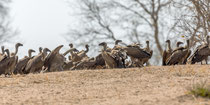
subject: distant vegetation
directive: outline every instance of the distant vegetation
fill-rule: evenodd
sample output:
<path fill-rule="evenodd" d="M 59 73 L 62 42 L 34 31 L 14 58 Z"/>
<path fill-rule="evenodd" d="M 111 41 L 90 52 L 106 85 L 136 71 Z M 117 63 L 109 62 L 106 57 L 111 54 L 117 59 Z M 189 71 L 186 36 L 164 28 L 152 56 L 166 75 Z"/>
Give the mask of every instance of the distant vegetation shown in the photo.
<path fill-rule="evenodd" d="M 6 42 L 10 42 L 12 37 L 14 37 L 17 33 L 17 31 L 14 31 L 11 26 L 10 23 L 10 19 L 9 12 L 10 10 L 9 5 L 11 2 L 11 0 L 0 0 L 0 44 L 2 44 Z"/>

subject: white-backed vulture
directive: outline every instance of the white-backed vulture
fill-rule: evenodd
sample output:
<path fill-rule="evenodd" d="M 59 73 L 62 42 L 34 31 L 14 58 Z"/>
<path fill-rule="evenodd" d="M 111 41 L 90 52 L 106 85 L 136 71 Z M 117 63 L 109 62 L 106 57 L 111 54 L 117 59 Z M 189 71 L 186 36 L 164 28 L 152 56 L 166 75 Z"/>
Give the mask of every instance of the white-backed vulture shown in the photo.
<path fill-rule="evenodd" d="M 78 50 L 74 49 L 76 48 L 72 48 L 66 51 L 65 53 L 61 54 L 59 53 L 60 49 L 64 46 L 62 45 L 60 46 L 59 46 L 52 51 L 49 55 L 49 56 L 46 57 L 44 65 L 46 67 L 48 72 L 61 71 L 65 70 L 70 69 L 71 63 L 67 62 L 66 63 L 66 59 L 65 57 L 69 52 L 71 53 Z"/>
<path fill-rule="evenodd" d="M 78 57 L 78 56 L 75 52 L 79 53 L 77 52 L 79 52 L 75 47 L 75 51 L 74 52 L 70 52 L 70 56 L 69 54 L 68 59 L 72 61 L 72 59 L 74 59 L 73 63 L 74 62 L 78 61 L 76 60 Z M 69 44 L 70 49 L 73 49 L 74 47 L 72 43 Z"/>
<path fill-rule="evenodd" d="M 86 69 L 90 69 L 94 68 L 95 64 L 96 64 L 96 60 L 94 59 L 84 59 L 76 65 L 72 67 L 72 70 L 79 70 Z"/>
<path fill-rule="evenodd" d="M 125 62 L 125 61 L 127 58 L 126 52 L 124 51 L 122 46 L 121 45 L 117 45 L 123 41 L 121 40 L 116 40 L 115 43 L 115 45 L 112 49 L 111 53 L 113 53 L 113 51 L 118 54 L 114 54 L 117 55 L 118 55 L 119 59 L 118 57 L 119 61 L 118 60 L 119 64 L 118 62 L 119 65 L 117 65 L 121 68 L 125 68 L 126 67 Z"/>
<path fill-rule="evenodd" d="M 153 54 L 153 50 L 150 49 L 150 46 L 149 41 L 146 41 L 146 48 L 144 48 L 145 51 L 150 54 L 150 57 L 146 58 L 143 59 L 143 64 L 147 63 L 145 64 L 148 66 L 149 65 L 148 62 L 149 64 L 148 60 L 151 59 L 151 58 Z"/>
<path fill-rule="evenodd" d="M 112 50 L 117 50 L 122 49 L 122 46 L 118 45 L 121 41 L 122 43 L 122 40 L 116 40 L 115 43 L 115 45 Z"/>
<path fill-rule="evenodd" d="M 165 66 L 166 64 L 167 59 L 172 55 L 172 51 L 173 51 L 171 47 L 171 41 L 169 40 L 166 41 L 167 46 L 166 51 L 165 49 L 162 55 L 163 59 L 162 57 L 162 65 Z"/>
<path fill-rule="evenodd" d="M 71 69 L 74 65 L 74 62 L 71 60 L 67 61 L 65 61 L 63 67 L 64 70 L 70 70 L 70 67 Z M 72 48 L 68 50 L 62 55 L 65 56 L 69 53 L 71 54 L 75 52 L 79 52 L 78 51 L 76 48 Z"/>
<path fill-rule="evenodd" d="M 4 50 L 4 46 L 1 46 L 2 53 L 0 53 L 0 61 L 6 57 L 6 55 Z"/>
<path fill-rule="evenodd" d="M 73 49 L 74 47 L 74 46 L 71 42 L 69 45 L 70 49 Z M 70 61 L 72 58 L 72 56 L 71 56 L 68 57 Z M 75 52 L 79 53 L 77 52 L 79 52 L 75 47 Z M 75 53 L 73 52 L 71 53 L 70 51 L 70 54 Z"/>
<path fill-rule="evenodd" d="M 29 74 L 27 73 L 31 73 L 40 72 L 41 71 L 44 64 L 44 60 L 47 55 L 47 52 L 51 52 L 48 48 L 44 48 L 42 53 L 38 54 L 38 55 L 33 57 L 33 58 L 29 60 L 24 71 L 24 73 Z"/>
<path fill-rule="evenodd" d="M 10 54 L 10 53 L 8 49 L 3 50 L 5 51 L 7 55 L 6 56 L 5 58 L 0 61 L 0 75 L 5 74 L 6 77 L 7 74 L 5 73 L 9 73 L 6 71 L 9 71 L 9 66 L 11 65 L 10 61 L 11 63 Z"/>
<path fill-rule="evenodd" d="M 190 40 L 188 38 L 186 48 L 188 51 L 185 56 L 182 60 L 183 61 L 182 64 L 186 64 L 188 60 L 188 59 L 190 56 L 192 52 L 191 53 L 190 46 Z"/>
<path fill-rule="evenodd" d="M 109 69 L 112 68 L 116 68 L 117 67 L 117 63 L 116 63 L 114 58 L 112 54 L 111 56 L 111 53 L 106 51 L 107 49 L 107 44 L 104 42 L 103 42 L 99 44 L 99 46 L 103 46 L 102 53 L 101 51 L 102 56 L 105 61 L 105 63 L 108 69 L 109 67 Z"/>
<path fill-rule="evenodd" d="M 138 65 L 136 66 L 142 67 L 143 65 L 143 61 L 142 60 L 146 58 L 150 58 L 151 56 L 151 54 L 147 52 L 140 48 L 140 44 L 131 44 L 133 45 L 129 45 L 125 47 L 122 48 L 126 51 L 126 54 L 131 58 L 132 64 L 133 66 L 134 63 Z"/>
<path fill-rule="evenodd" d="M 177 48 L 173 51 L 171 56 L 167 59 L 166 65 L 172 65 L 183 64 L 183 57 L 184 59 L 187 54 L 189 50 L 187 49 L 189 48 L 183 47 L 178 46 L 184 43 L 180 42 L 177 42 Z"/>
<path fill-rule="evenodd" d="M 41 47 L 39 47 L 39 54 L 42 53 L 43 48 Z"/>
<path fill-rule="evenodd" d="M 18 62 L 15 68 L 14 73 L 15 74 L 19 74 L 17 73 L 21 74 L 24 74 L 24 71 L 26 70 L 24 70 L 29 60 L 32 59 L 32 52 L 36 52 L 34 50 L 30 49 L 28 51 L 28 56 L 26 56 L 18 61 Z"/>
<path fill-rule="evenodd" d="M 53 50 L 52 51 L 45 59 L 44 62 L 44 67 L 48 69 L 45 69 L 49 72 L 59 71 L 63 71 L 63 66 L 65 61 L 65 57 L 59 53 L 60 49 L 64 46 L 62 45 L 61 45 L 57 47 Z"/>
<path fill-rule="evenodd" d="M 208 35 L 206 39 L 207 43 L 206 44 L 199 46 L 198 46 L 196 50 L 193 54 L 189 59 L 189 62 L 192 64 L 194 64 L 198 62 L 202 62 L 204 60 L 210 55 L 209 41 L 209 37 Z"/>
<path fill-rule="evenodd" d="M 18 56 L 16 56 L 18 52 L 20 46 L 23 46 L 23 44 L 19 43 L 18 42 L 15 46 L 15 51 L 12 55 L 11 53 L 11 59 L 14 59 L 12 60 L 11 60 L 11 64 L 12 62 L 9 73 L 12 74 L 14 71 L 15 67 L 18 62 Z"/>
<path fill-rule="evenodd" d="M 101 68 L 99 69 L 104 68 L 105 68 L 106 64 L 105 66 L 105 61 L 102 56 L 102 54 L 100 54 L 94 58 L 96 62 L 95 67 L 96 68 Z"/>
<path fill-rule="evenodd" d="M 87 54 L 89 50 L 89 45 L 87 43 L 85 46 L 86 50 L 85 51 L 83 50 L 76 54 L 81 58 L 81 60 L 86 57 L 88 57 Z"/>
<path fill-rule="evenodd" d="M 85 45 L 86 49 L 85 51 L 83 50 L 77 53 L 71 52 L 71 59 L 69 59 L 73 62 L 80 62 L 82 59 L 87 58 L 88 58 L 87 54 L 86 54 L 89 50 L 89 45 Z"/>
<path fill-rule="evenodd" d="M 5 54 L 4 47 L 5 46 L 1 46 L 2 53 L 0 53 L 0 56 Z"/>

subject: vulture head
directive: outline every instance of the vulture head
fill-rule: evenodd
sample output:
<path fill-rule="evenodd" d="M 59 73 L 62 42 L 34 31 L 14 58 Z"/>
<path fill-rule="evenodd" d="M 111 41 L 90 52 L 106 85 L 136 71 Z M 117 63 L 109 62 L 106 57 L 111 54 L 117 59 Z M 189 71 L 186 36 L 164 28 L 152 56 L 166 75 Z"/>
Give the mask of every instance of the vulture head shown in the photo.
<path fill-rule="evenodd" d="M 69 44 L 70 48 L 73 48 L 73 44 L 71 43 Z"/>

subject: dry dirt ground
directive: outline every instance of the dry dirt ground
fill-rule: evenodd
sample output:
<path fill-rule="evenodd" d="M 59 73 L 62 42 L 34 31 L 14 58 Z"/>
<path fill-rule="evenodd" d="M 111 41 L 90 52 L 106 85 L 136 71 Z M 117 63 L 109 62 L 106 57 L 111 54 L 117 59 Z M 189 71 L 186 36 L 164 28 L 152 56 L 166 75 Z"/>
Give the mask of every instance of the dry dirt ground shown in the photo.
<path fill-rule="evenodd" d="M 189 65 L 185 66 L 163 67 L 156 66 L 152 67 L 125 69 L 99 70 L 92 70 L 70 71 L 50 73 L 40 74 L 31 74 L 23 76 L 19 75 L 5 78 L 4 76 L 0 76 L 0 105 L 5 104 L 13 104 L 17 105 L 19 104 L 23 105 L 27 104 L 39 105 L 37 104 L 54 105 L 120 105 L 185 105 L 210 105 L 210 99 L 195 97 L 189 94 L 188 90 L 193 84 L 200 83 L 207 80 L 207 83 L 210 83 L 210 66 L 206 66 L 196 65 L 192 66 Z"/>

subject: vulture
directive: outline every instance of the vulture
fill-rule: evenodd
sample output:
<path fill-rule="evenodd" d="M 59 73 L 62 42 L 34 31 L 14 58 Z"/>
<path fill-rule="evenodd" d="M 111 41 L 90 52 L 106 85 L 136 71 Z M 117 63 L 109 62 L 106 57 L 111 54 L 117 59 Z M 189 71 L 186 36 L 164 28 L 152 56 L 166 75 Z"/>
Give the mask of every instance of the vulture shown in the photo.
<path fill-rule="evenodd" d="M 194 64 L 198 62 L 202 62 L 204 60 L 210 55 L 209 40 L 209 36 L 207 36 L 206 41 L 207 43 L 204 44 L 197 47 L 195 52 L 193 54 L 189 59 L 189 62 L 192 64 Z"/>
<path fill-rule="evenodd" d="M 64 70 L 63 67 L 65 63 L 65 59 L 66 60 L 64 56 L 70 52 L 77 51 L 75 48 L 72 48 L 64 53 L 65 54 L 61 54 L 59 53 L 60 49 L 64 46 L 63 45 L 59 45 L 61 46 L 56 47 L 45 59 L 44 63 L 45 69 L 46 67 L 48 72 L 58 71 L 62 71 Z"/>
<path fill-rule="evenodd" d="M 2 53 L 0 53 L 0 61 L 6 57 L 5 50 L 4 51 L 4 46 L 1 46 Z"/>
<path fill-rule="evenodd" d="M 115 43 L 115 45 L 112 50 L 117 50 L 122 49 L 122 46 L 118 45 L 121 41 L 122 43 L 122 40 L 116 40 Z"/>
<path fill-rule="evenodd" d="M 8 49 L 3 50 L 5 51 L 7 55 L 6 56 L 5 58 L 0 61 L 0 75 L 5 74 L 5 77 L 7 75 L 11 65 L 10 53 Z"/>
<path fill-rule="evenodd" d="M 103 42 L 98 45 L 103 47 L 101 54 L 104 60 L 107 67 L 107 68 L 111 69 L 112 68 L 116 68 L 117 67 L 117 63 L 116 63 L 114 58 L 112 54 L 108 51 L 107 50 L 107 43 Z"/>
<path fill-rule="evenodd" d="M 42 53 L 43 48 L 41 47 L 39 47 L 39 54 Z"/>
<path fill-rule="evenodd" d="M 16 64 L 18 63 L 18 56 L 16 56 L 18 52 L 19 47 L 24 45 L 20 43 L 17 43 L 15 46 L 15 52 L 11 54 L 11 58 L 10 56 L 11 61 L 11 65 L 9 71 L 10 75 L 11 74 L 14 72 Z"/>
<path fill-rule="evenodd" d="M 126 52 L 124 51 L 122 46 L 118 45 L 121 41 L 122 43 L 122 40 L 116 40 L 115 43 L 115 45 L 112 50 L 111 53 L 115 53 L 115 55 L 118 55 L 118 60 L 120 61 L 118 61 L 121 66 L 119 67 L 121 68 L 125 68 L 126 66 L 125 65 L 125 61 L 127 58 Z M 121 64 L 122 61 L 122 66 Z"/>
<path fill-rule="evenodd" d="M 79 52 L 75 47 L 75 52 L 70 52 L 71 56 L 68 56 L 68 59 L 71 60 L 72 60 L 72 55 L 76 56 L 75 53 L 76 51 L 78 53 Z M 70 49 L 74 48 L 74 47 L 72 43 L 69 44 Z"/>
<path fill-rule="evenodd" d="M 133 45 L 129 45 L 125 47 L 123 47 L 123 50 L 125 50 L 127 55 L 131 58 L 132 64 L 136 63 L 139 67 L 143 66 L 143 61 L 141 60 L 151 58 L 151 54 L 148 52 L 140 48 L 140 44 L 131 44 Z"/>
<path fill-rule="evenodd" d="M 63 67 L 64 70 L 69 70 L 74 66 L 74 62 L 71 60 L 67 61 L 65 61 Z M 79 51 L 75 48 L 72 48 L 68 50 L 62 55 L 65 56 L 70 52 L 70 54 L 75 53 L 73 52 L 77 52 Z"/>
<path fill-rule="evenodd" d="M 103 59 L 102 54 L 97 55 L 94 59 L 96 61 L 95 68 L 100 68 L 100 69 L 105 67 L 106 63 L 105 65 L 105 60 Z"/>
<path fill-rule="evenodd" d="M 84 58 L 88 58 L 87 53 L 89 50 L 89 45 L 85 45 L 86 50 L 85 51 L 83 50 L 77 53 L 71 52 L 70 51 L 71 54 L 71 58 L 69 59 L 73 62 L 79 62 L 80 61 Z M 77 49 L 77 51 L 78 51 L 78 50 Z"/>
<path fill-rule="evenodd" d="M 28 51 L 28 56 L 26 56 L 18 61 L 18 62 L 15 68 L 14 73 L 15 74 L 19 74 L 17 73 L 21 74 L 24 74 L 24 70 L 29 60 L 32 59 L 32 52 L 36 52 L 34 50 L 30 49 Z"/>
<path fill-rule="evenodd" d="M 169 40 L 166 41 L 167 45 L 167 49 L 165 50 L 164 51 L 162 55 L 163 59 L 162 57 L 162 65 L 165 66 L 166 64 L 167 59 L 172 55 L 172 51 L 173 51 L 171 47 L 171 41 Z"/>
<path fill-rule="evenodd" d="M 96 60 L 93 58 L 89 59 L 84 59 L 72 68 L 72 70 L 76 70 L 89 69 L 94 68 L 95 64 L 96 64 Z"/>
<path fill-rule="evenodd" d="M 144 58 L 143 60 L 143 64 L 145 64 L 145 62 L 148 66 L 148 60 L 151 59 L 151 58 L 153 54 L 153 50 L 150 49 L 150 46 L 149 41 L 146 41 L 146 48 L 144 48 L 144 52 L 145 51 L 150 54 L 150 57 L 148 58 Z"/>
<path fill-rule="evenodd" d="M 189 50 L 188 46 L 189 46 L 188 44 L 186 49 L 186 47 L 180 47 L 181 44 L 183 44 L 183 42 L 177 42 L 177 48 L 173 51 L 171 56 L 167 59 L 166 64 L 167 65 L 172 65 L 183 64 L 183 57 L 184 59 L 187 54 L 188 54 L 189 51 L 188 48 Z"/>
<path fill-rule="evenodd" d="M 41 71 L 44 64 L 44 60 L 47 55 L 48 52 L 52 52 L 47 48 L 44 48 L 42 53 L 38 54 L 38 55 L 33 57 L 33 58 L 29 60 L 25 68 L 24 73 L 29 74 L 27 73 L 31 73 L 40 72 Z"/>
<path fill-rule="evenodd" d="M 185 56 L 182 60 L 182 64 L 187 64 L 188 59 L 190 56 L 192 52 L 190 49 L 190 40 L 187 40 L 187 44 L 186 48 L 188 51 Z"/>
<path fill-rule="evenodd" d="M 87 45 L 89 44 L 85 45 L 86 50 L 85 51 L 83 50 L 76 54 L 82 59 L 86 57 L 88 57 L 87 54 L 89 50 L 89 45 Z"/>

